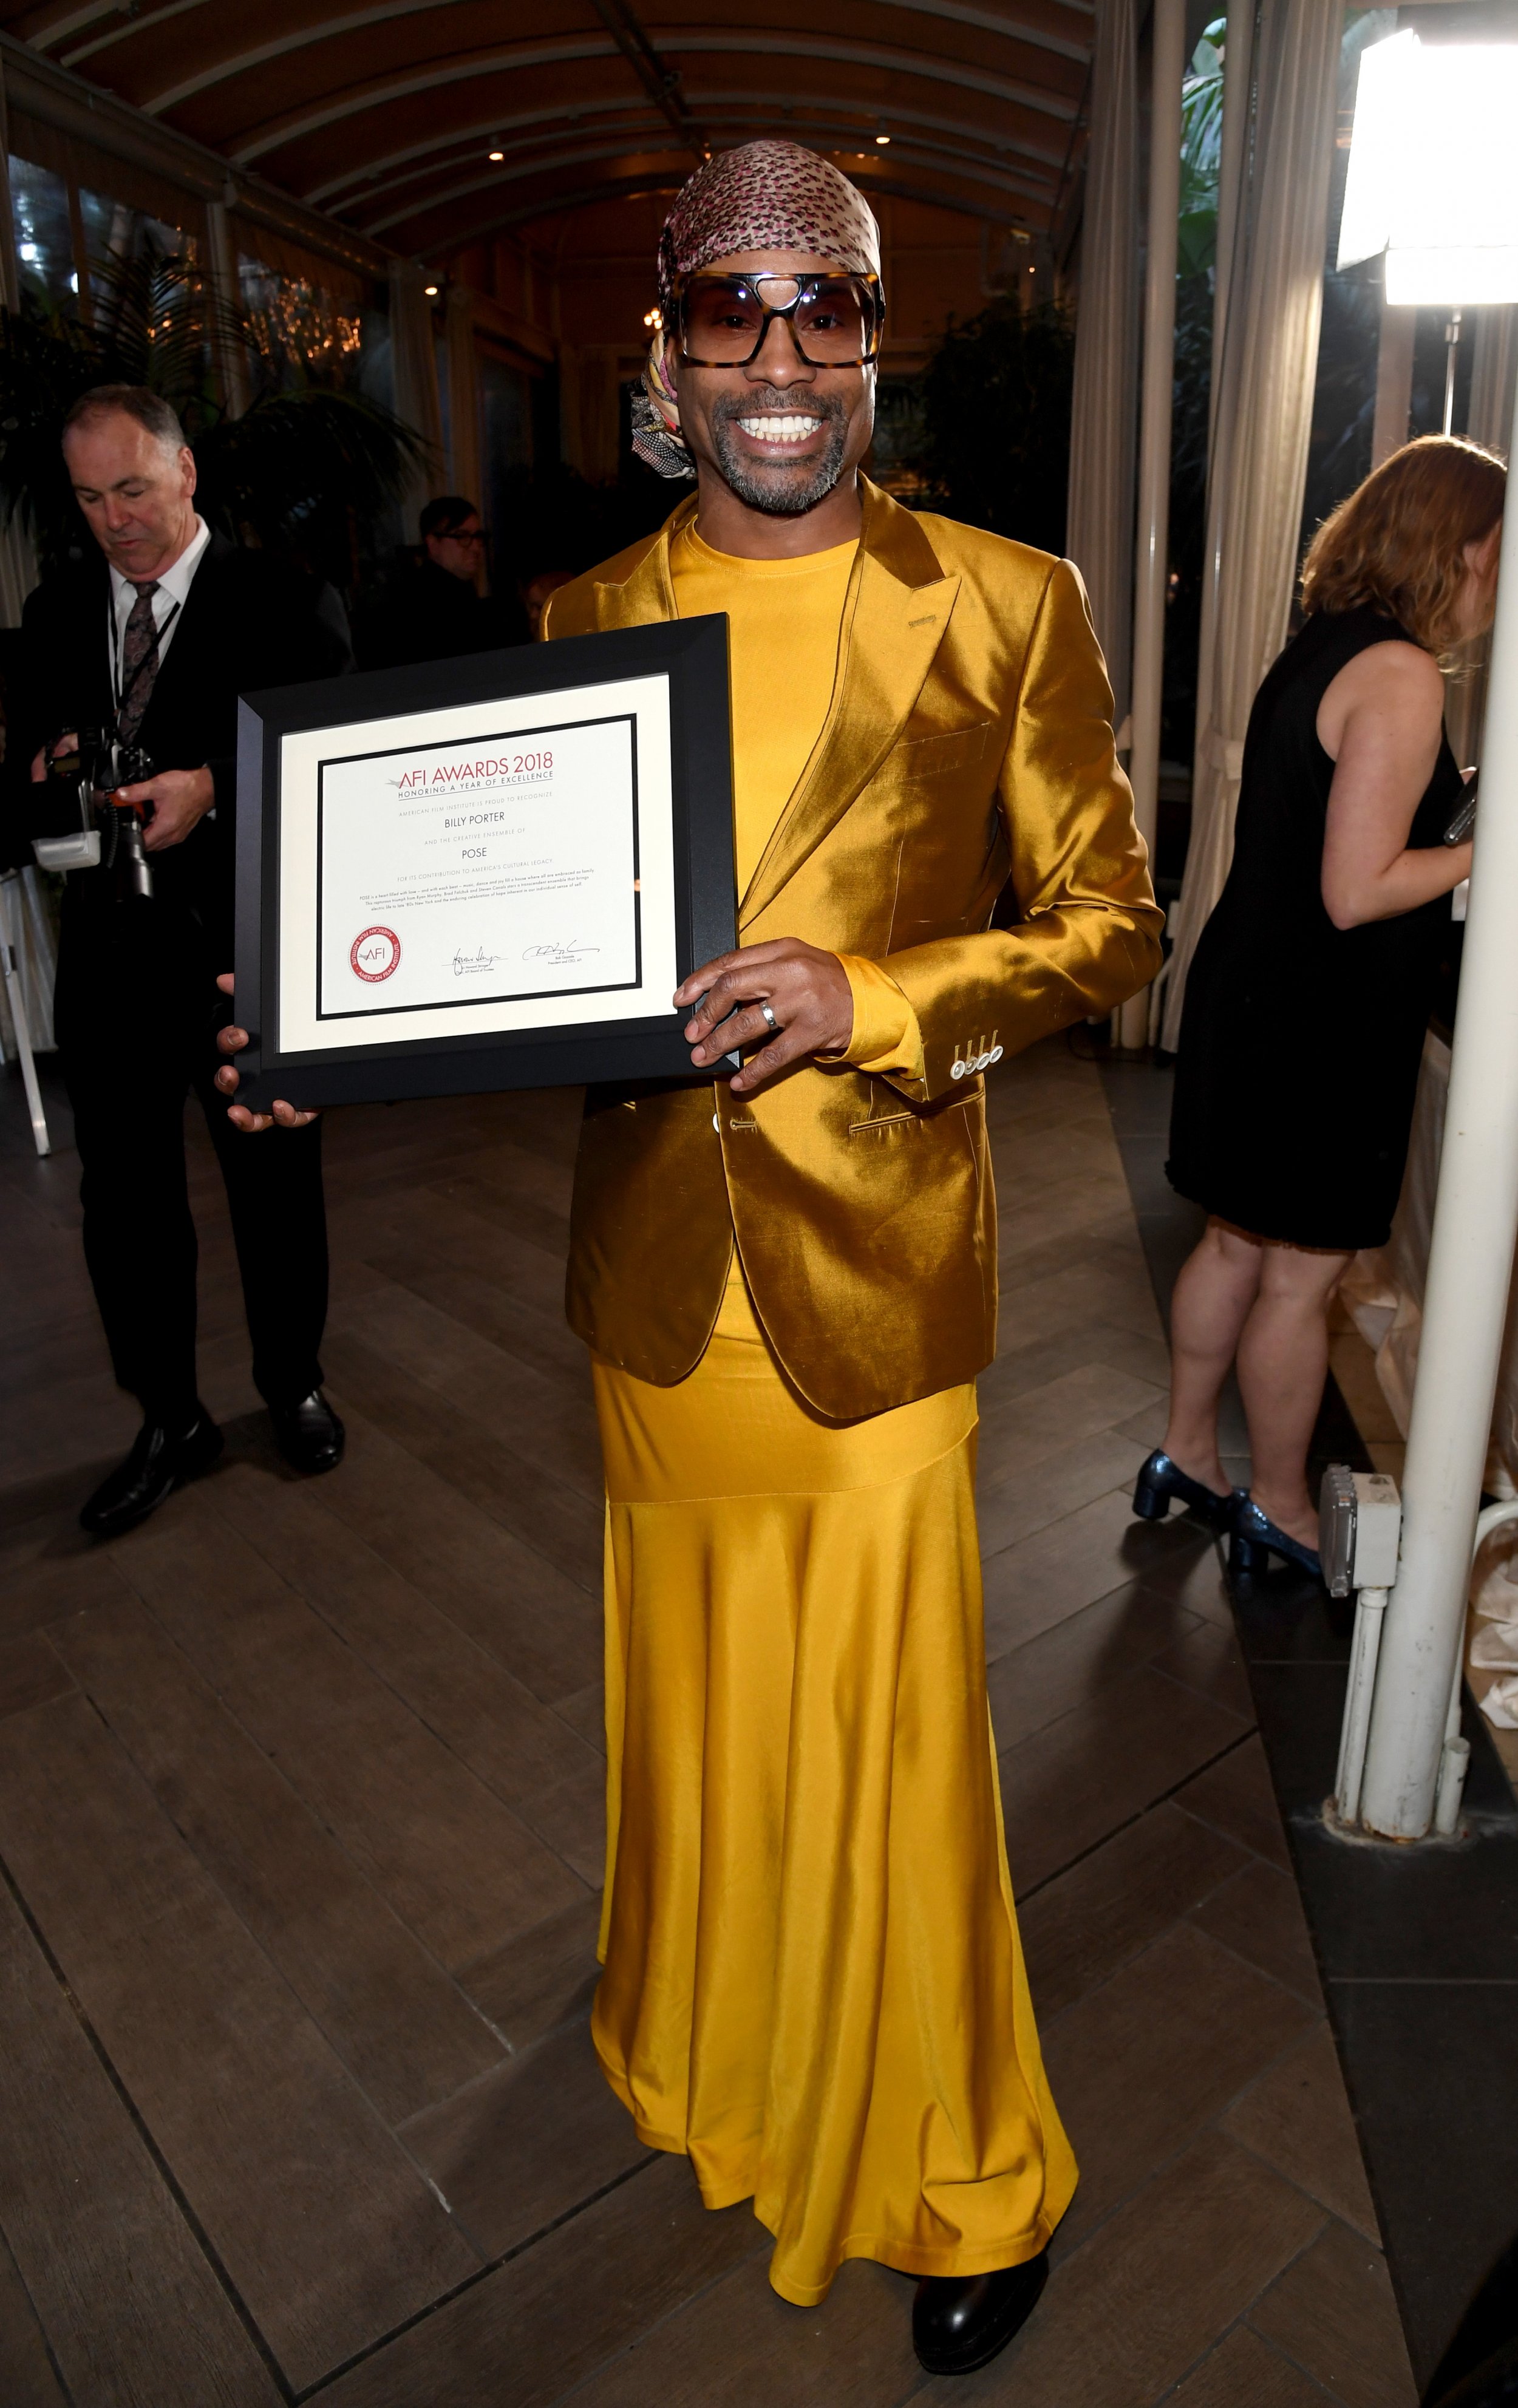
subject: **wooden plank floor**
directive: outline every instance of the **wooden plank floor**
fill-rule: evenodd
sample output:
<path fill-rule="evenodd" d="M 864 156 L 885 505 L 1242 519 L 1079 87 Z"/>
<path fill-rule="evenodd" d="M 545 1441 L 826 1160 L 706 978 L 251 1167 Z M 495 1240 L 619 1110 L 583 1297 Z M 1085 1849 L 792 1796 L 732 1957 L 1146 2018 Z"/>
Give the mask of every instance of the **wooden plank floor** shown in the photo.
<path fill-rule="evenodd" d="M 111 1383 L 80 1257 L 66 1109 L 50 1094 L 61 1150 L 36 1162 L 13 1072 L 0 1085 L 0 2399 L 7 2408 L 224 2408 L 316 2398 L 335 2408 L 884 2408 L 945 2393 L 911 2358 L 907 2281 L 853 2262 L 817 2311 L 786 2307 L 766 2287 L 767 2240 L 746 2208 L 705 2214 L 684 2162 L 644 2153 L 595 2069 L 586 2036 L 600 1870 L 599 1478 L 586 1365 L 559 1304 L 577 1102 L 566 1093 L 348 1111 L 327 1128 L 335 1292 L 325 1365 L 351 1437 L 343 1469 L 314 1484 L 286 1474 L 251 1387 L 227 1221 L 205 1131 L 191 1126 L 192 1182 L 202 1232 L 202 1390 L 229 1436 L 223 1465 L 114 1547 L 87 1546 L 72 1517 L 136 1421 Z M 1097 1074 L 1057 1041 L 999 1073 L 991 1105 L 1002 1214 L 1002 1348 L 981 1386 L 981 1502 L 991 1682 L 1014 1879 L 1051 2074 L 1083 2169 L 1043 2306 L 1014 2350 L 952 2396 L 1029 2408 L 1410 2407 L 1415 2394 L 1212 1548 L 1190 1525 L 1135 1525 L 1126 1494 L 1164 1409 L 1165 1350 Z"/>

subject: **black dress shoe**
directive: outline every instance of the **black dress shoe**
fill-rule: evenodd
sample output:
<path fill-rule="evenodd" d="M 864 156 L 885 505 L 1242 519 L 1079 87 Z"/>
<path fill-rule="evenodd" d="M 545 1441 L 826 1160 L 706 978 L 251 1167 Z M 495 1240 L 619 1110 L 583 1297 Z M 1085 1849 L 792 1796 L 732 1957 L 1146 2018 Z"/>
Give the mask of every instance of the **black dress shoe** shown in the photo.
<path fill-rule="evenodd" d="M 318 1387 L 294 1405 L 268 1408 L 278 1443 L 287 1461 L 298 1471 L 310 1476 L 334 1469 L 342 1459 L 346 1435 L 343 1425 Z"/>
<path fill-rule="evenodd" d="M 79 1521 L 86 1530 L 104 1539 L 115 1537 L 149 1516 L 178 1486 L 206 1471 L 223 1451 L 222 1433 L 199 1404 L 189 1430 L 178 1436 L 158 1422 L 147 1421 L 124 1461 L 102 1483 L 80 1511 Z"/>
<path fill-rule="evenodd" d="M 975 2276 L 924 2278 L 918 2285 L 913 2312 L 913 2343 L 919 2361 L 927 2372 L 938 2374 L 963 2374 L 986 2365 L 1011 2341 L 1036 2307 L 1049 2272 L 1047 2250 L 1017 2266 Z"/>

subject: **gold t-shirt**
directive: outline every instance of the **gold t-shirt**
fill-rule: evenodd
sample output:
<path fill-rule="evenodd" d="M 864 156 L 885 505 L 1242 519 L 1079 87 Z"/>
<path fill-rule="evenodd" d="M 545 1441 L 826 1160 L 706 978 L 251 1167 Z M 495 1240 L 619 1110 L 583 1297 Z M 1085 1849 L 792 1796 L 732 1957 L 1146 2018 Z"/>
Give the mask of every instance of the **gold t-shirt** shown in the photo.
<path fill-rule="evenodd" d="M 793 559 L 751 559 L 718 553 L 689 524 L 671 540 L 670 564 L 678 613 L 683 618 L 724 611 L 729 621 L 738 890 L 742 896 L 815 748 L 831 707 L 837 680 L 843 610 L 857 546 L 854 542 Z M 844 1059 L 855 1068 L 881 1073 L 922 1071 L 920 1032 L 906 996 L 883 968 L 860 957 L 840 955 L 854 1000 L 853 1031 Z"/>

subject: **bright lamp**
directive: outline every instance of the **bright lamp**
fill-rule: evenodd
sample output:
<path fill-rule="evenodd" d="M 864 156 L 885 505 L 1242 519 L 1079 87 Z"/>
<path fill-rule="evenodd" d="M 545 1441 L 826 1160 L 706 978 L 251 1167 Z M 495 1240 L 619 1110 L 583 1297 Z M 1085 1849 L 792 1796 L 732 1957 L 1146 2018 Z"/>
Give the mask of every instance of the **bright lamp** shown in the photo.
<path fill-rule="evenodd" d="M 1338 260 L 1339 268 L 1385 251 L 1385 298 L 1389 304 L 1464 307 L 1518 299 L 1518 45 L 1425 44 L 1411 30 L 1368 48 L 1362 56 Z"/>

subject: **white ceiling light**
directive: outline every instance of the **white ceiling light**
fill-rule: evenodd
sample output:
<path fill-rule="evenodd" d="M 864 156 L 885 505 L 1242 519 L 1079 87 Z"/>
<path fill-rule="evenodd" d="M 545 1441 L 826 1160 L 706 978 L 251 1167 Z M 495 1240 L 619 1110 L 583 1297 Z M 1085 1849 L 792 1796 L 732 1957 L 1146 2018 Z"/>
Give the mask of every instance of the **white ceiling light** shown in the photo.
<path fill-rule="evenodd" d="M 1339 268 L 1385 251 L 1385 298 L 1393 305 L 1434 304 L 1462 307 L 1518 299 L 1518 45 L 1425 44 L 1410 30 L 1367 49 L 1361 62 L 1338 261 Z"/>

